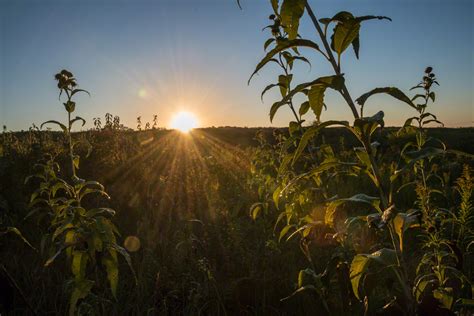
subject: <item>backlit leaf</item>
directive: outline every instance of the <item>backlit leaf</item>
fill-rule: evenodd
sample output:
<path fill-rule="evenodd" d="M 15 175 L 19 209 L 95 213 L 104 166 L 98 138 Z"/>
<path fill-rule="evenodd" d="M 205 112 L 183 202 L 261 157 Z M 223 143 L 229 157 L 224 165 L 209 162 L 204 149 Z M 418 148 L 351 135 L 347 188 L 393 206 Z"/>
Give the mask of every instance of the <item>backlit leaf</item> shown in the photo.
<path fill-rule="evenodd" d="M 281 22 L 284 29 L 288 35 L 289 40 L 297 39 L 296 38 L 298 34 L 299 22 L 304 12 L 306 0 L 283 0 L 280 11 Z"/>
<path fill-rule="evenodd" d="M 309 40 L 301 39 L 296 39 L 290 40 L 286 39 L 278 40 L 277 45 L 269 52 L 266 55 L 257 65 L 254 71 L 247 82 L 249 83 L 254 75 L 261 69 L 277 54 L 287 49 L 294 47 L 306 47 L 315 49 L 319 51 L 319 46 L 315 43 Z"/>
<path fill-rule="evenodd" d="M 358 98 L 357 97 L 356 101 L 359 105 L 363 106 L 369 97 L 375 94 L 378 94 L 383 93 L 388 94 L 397 99 L 409 105 L 413 108 L 416 109 L 416 107 L 408 96 L 405 95 L 402 91 L 397 88 L 393 87 L 383 87 L 381 88 L 376 88 L 364 94 Z"/>

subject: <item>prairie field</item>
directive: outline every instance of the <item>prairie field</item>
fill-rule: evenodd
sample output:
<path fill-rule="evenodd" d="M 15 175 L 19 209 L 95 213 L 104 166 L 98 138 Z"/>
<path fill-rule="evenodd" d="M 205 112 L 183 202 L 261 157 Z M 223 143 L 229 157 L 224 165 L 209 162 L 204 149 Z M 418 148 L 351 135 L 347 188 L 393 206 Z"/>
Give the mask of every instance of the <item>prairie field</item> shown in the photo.
<path fill-rule="evenodd" d="M 426 1 L 205 0 L 200 1 L 98 0 L 60 1 L 4 0 L 0 2 L 0 177 L 0 315 L 344 315 L 474 316 L 474 186 L 473 3 L 467 0 Z"/>
<path fill-rule="evenodd" d="M 111 295 L 105 284 L 94 293 L 99 297 L 87 303 L 88 308 L 107 314 L 258 314 L 308 314 L 321 306 L 307 294 L 280 302 L 295 290 L 296 276 L 308 262 L 298 246 L 298 241 L 279 242 L 279 228 L 273 226 L 280 212 L 273 206 L 263 218 L 253 219 L 249 209 L 259 198 L 259 181 L 251 167 L 262 152 L 257 134 L 274 147 L 278 145 L 277 135 L 285 135 L 285 129 L 224 127 L 195 130 L 185 135 L 174 130 L 126 131 L 108 130 L 84 132 L 73 136 L 86 141 L 93 149 L 82 162 L 79 170 L 84 178 L 93 178 L 103 184 L 111 198 L 103 205 L 119 211 L 113 220 L 121 232 L 120 241 L 126 247 L 126 239 L 138 238 L 140 247 L 129 254 L 137 277 L 138 285 L 126 263 L 120 262 L 120 282 L 116 301 Z M 24 185 L 24 179 L 35 171 L 35 165 L 41 158 L 43 148 L 55 153 L 62 169 L 67 169 L 67 154 L 61 145 L 62 135 L 52 132 L 31 132 L 3 133 L 0 165 L 2 222 L 6 225 L 17 225 L 26 239 L 34 241 L 47 233 L 42 226 L 44 219 L 31 217 L 25 218 L 30 211 L 29 202 L 34 185 Z M 6 270 L 14 273 L 16 284 L 23 291 L 20 297 L 8 284 L 8 279 L 2 278 L 4 294 L 2 304 L 14 314 L 30 313 L 21 296 L 35 303 L 35 309 L 46 315 L 68 310 L 68 295 L 65 289 L 69 267 L 66 257 L 57 259 L 55 270 L 51 271 L 42 266 L 52 253 L 42 241 L 34 251 L 18 239 L 2 240 L 2 261 Z M 473 128 L 458 129 L 433 129 L 428 133 L 439 136 L 452 149 L 473 152 Z M 333 242 L 324 241 L 325 235 L 314 233 L 314 253 L 319 269 L 323 270 L 338 246 Z M 342 128 L 327 129 L 322 135 L 342 156 L 351 152 L 350 139 Z M 371 190 L 365 181 L 344 182 L 337 190 Z M 449 164 L 447 172 L 452 181 L 462 175 L 462 163 Z M 350 143 L 346 147 L 340 142 L 344 139 Z M 80 153 L 87 154 L 87 148 L 81 148 Z"/>

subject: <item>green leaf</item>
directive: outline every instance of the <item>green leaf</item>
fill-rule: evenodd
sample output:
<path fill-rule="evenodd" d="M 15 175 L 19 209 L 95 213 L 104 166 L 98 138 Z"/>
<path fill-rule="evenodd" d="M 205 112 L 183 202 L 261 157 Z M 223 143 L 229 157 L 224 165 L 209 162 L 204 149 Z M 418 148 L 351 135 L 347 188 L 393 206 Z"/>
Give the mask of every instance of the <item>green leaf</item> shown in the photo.
<path fill-rule="evenodd" d="M 96 193 L 100 195 L 106 197 L 104 198 L 110 199 L 110 196 L 102 189 L 101 188 L 97 189 L 89 188 L 84 188 L 86 189 L 82 189 L 79 194 L 79 200 L 82 200 L 86 195 Z"/>
<path fill-rule="evenodd" d="M 5 230 L 5 231 L 0 232 L 0 236 L 7 235 L 5 234 L 11 233 L 15 234 L 27 245 L 31 248 L 35 250 L 36 250 L 22 234 L 16 227 L 7 227 Z"/>
<path fill-rule="evenodd" d="M 299 115 L 302 116 L 307 113 L 310 107 L 310 105 L 309 101 L 306 101 L 302 103 L 299 109 Z"/>
<path fill-rule="evenodd" d="M 75 250 L 72 254 L 72 262 L 71 266 L 72 272 L 75 277 L 75 279 L 79 281 L 85 278 L 88 256 L 86 252 L 84 251 Z"/>
<path fill-rule="evenodd" d="M 307 87 L 308 88 L 314 85 L 320 84 L 333 89 L 338 90 L 342 89 L 344 82 L 344 76 L 340 75 L 321 77 L 315 80 L 310 82 L 304 83 L 298 85 L 285 96 L 282 100 L 275 102 L 272 106 L 270 110 L 270 120 L 272 121 L 276 113 L 280 107 L 288 103 L 297 93 L 301 93 L 307 91 Z"/>
<path fill-rule="evenodd" d="M 418 118 L 416 117 L 411 117 L 407 119 L 404 124 L 403 127 L 406 127 L 411 126 L 413 120 L 418 120 Z"/>
<path fill-rule="evenodd" d="M 420 220 L 418 214 L 413 214 L 399 213 L 393 218 L 394 229 L 398 236 L 399 236 L 400 250 L 403 251 L 403 238 L 405 231 L 412 227 L 418 227 L 420 224 Z"/>
<path fill-rule="evenodd" d="M 88 94 L 90 97 L 90 93 L 86 90 L 82 89 L 74 89 L 71 94 L 71 97 L 75 95 L 77 93 L 82 92 Z"/>
<path fill-rule="evenodd" d="M 81 118 L 83 117 L 76 116 L 75 118 L 71 120 L 70 124 L 71 126 L 77 121 L 81 121 L 82 123 L 81 127 L 82 125 L 83 127 L 86 123 L 85 119 Z"/>
<path fill-rule="evenodd" d="M 48 120 L 50 121 L 47 121 L 41 124 L 40 128 L 42 128 L 44 125 L 49 124 L 55 124 L 59 126 L 64 132 L 67 132 L 68 131 L 67 127 L 63 124 L 57 121 L 53 120 Z"/>
<path fill-rule="evenodd" d="M 352 46 L 357 59 L 359 59 L 360 40 L 359 35 L 357 35 L 352 42 Z"/>
<path fill-rule="evenodd" d="M 72 101 L 66 101 L 68 102 L 64 103 L 63 104 L 67 112 L 70 113 L 74 112 L 76 103 Z"/>
<path fill-rule="evenodd" d="M 53 256 L 48 259 L 44 265 L 44 267 L 48 267 L 59 255 L 66 247 L 64 246 L 62 246 Z"/>
<path fill-rule="evenodd" d="M 292 40 L 297 38 L 300 18 L 302 17 L 305 8 L 306 0 L 283 0 L 280 11 L 280 16 L 282 25 L 287 34 L 289 39 Z"/>
<path fill-rule="evenodd" d="M 318 122 L 320 122 L 321 115 L 324 103 L 324 95 L 326 88 L 326 86 L 322 84 L 317 84 L 312 86 L 308 93 L 308 97 L 310 106 L 314 113 Z"/>
<path fill-rule="evenodd" d="M 116 251 L 113 249 L 109 249 L 108 253 L 107 253 L 103 256 L 101 261 L 104 266 L 105 266 L 107 273 L 107 278 L 108 278 L 112 294 L 113 294 L 114 298 L 116 298 L 116 293 L 118 284 L 119 276 L 118 264 Z"/>
<path fill-rule="evenodd" d="M 308 64 L 311 70 L 311 65 L 310 61 L 306 58 L 302 56 L 293 56 L 291 57 L 295 60 L 299 60 L 304 62 Z"/>
<path fill-rule="evenodd" d="M 376 19 L 381 20 L 385 20 L 392 21 L 392 19 L 386 16 L 382 16 L 366 15 L 367 16 L 362 16 L 354 18 L 359 22 L 363 22 L 364 21 Z"/>
<path fill-rule="evenodd" d="M 274 191 L 272 195 L 273 201 L 277 209 L 279 208 L 279 201 L 281 194 L 281 188 L 279 185 Z"/>
<path fill-rule="evenodd" d="M 279 0 L 271 0 L 271 4 L 274 12 L 277 16 L 278 14 Z"/>
<path fill-rule="evenodd" d="M 69 315 L 72 316 L 76 315 L 76 309 L 78 301 L 87 297 L 89 294 L 94 284 L 94 282 L 89 280 L 82 280 L 78 281 L 75 281 L 73 291 L 70 300 Z"/>
<path fill-rule="evenodd" d="M 451 310 L 454 300 L 453 293 L 453 289 L 451 288 L 438 288 L 433 291 L 433 295 L 437 300 L 441 302 L 444 307 L 449 310 Z"/>
<path fill-rule="evenodd" d="M 259 202 L 258 203 L 254 203 L 250 208 L 250 215 L 254 221 L 255 220 L 256 220 L 262 209 L 263 203 Z"/>
<path fill-rule="evenodd" d="M 247 82 L 249 83 L 254 75 L 261 69 L 277 54 L 287 49 L 294 47 L 306 47 L 315 49 L 320 51 L 319 46 L 315 43 L 309 40 L 301 39 L 295 39 L 291 40 L 283 39 L 279 39 L 277 43 L 276 47 L 266 54 L 266 55 L 258 64 Z"/>
<path fill-rule="evenodd" d="M 274 42 L 275 40 L 275 38 L 270 38 L 266 40 L 264 44 L 264 49 L 266 52 L 266 50 L 270 44 Z"/>
<path fill-rule="evenodd" d="M 444 123 L 438 120 L 434 119 L 429 119 L 431 120 L 428 120 L 424 122 L 423 121 L 423 125 L 430 124 L 428 123 L 433 123 L 433 122 L 438 124 L 444 127 Z"/>
<path fill-rule="evenodd" d="M 109 218 L 115 216 L 116 213 L 115 210 L 114 210 L 110 208 L 95 208 L 86 212 L 85 216 L 90 218 L 99 215 L 109 217 Z"/>
<path fill-rule="evenodd" d="M 279 238 L 279 243 L 283 237 L 287 234 L 292 227 L 294 227 L 294 225 L 287 225 L 280 231 Z"/>
<path fill-rule="evenodd" d="M 81 156 L 75 155 L 73 157 L 73 164 L 75 169 L 79 169 L 80 157 Z"/>
<path fill-rule="evenodd" d="M 456 301 L 456 306 L 471 308 L 471 309 L 474 308 L 474 299 L 462 298 L 461 298 Z"/>
<path fill-rule="evenodd" d="M 372 116 L 359 118 L 354 121 L 354 131 L 359 135 L 371 136 L 374 133 L 378 126 L 384 127 L 384 112 L 380 111 L 378 112 Z"/>
<path fill-rule="evenodd" d="M 299 123 L 295 121 L 291 121 L 289 125 L 289 129 L 290 135 L 293 135 L 296 130 L 297 132 L 300 128 L 300 124 Z"/>
<path fill-rule="evenodd" d="M 299 157 L 306 147 L 310 140 L 318 134 L 320 130 L 324 129 L 326 127 L 334 125 L 341 125 L 347 127 L 349 126 L 348 122 L 344 121 L 336 121 L 330 120 L 332 121 L 327 121 L 311 127 L 306 130 L 302 137 L 294 154 L 293 159 L 293 164 L 296 162 Z"/>
<path fill-rule="evenodd" d="M 426 147 L 422 149 L 414 151 L 405 152 L 403 156 L 407 159 L 407 164 L 400 169 L 395 171 L 394 174 L 389 178 L 392 182 L 403 172 L 411 169 L 415 164 L 417 162 L 424 159 L 430 159 L 433 157 L 444 154 L 448 152 L 443 149 L 432 147 Z"/>
<path fill-rule="evenodd" d="M 371 167 L 370 157 L 369 156 L 367 152 L 364 147 L 360 147 L 358 148 L 354 148 L 356 154 L 359 160 L 366 168 L 370 169 Z"/>
<path fill-rule="evenodd" d="M 133 274 L 135 281 L 136 284 L 138 284 L 138 280 L 134 269 L 133 268 L 133 267 L 129 253 L 122 247 L 116 244 L 113 244 L 112 247 L 114 249 L 124 258 Z"/>
<path fill-rule="evenodd" d="M 334 29 L 332 45 L 333 50 L 340 56 L 349 46 L 359 36 L 360 24 L 357 20 L 353 19 L 349 19 L 341 23 L 338 23 Z"/>
<path fill-rule="evenodd" d="M 395 251 L 391 249 L 384 248 L 371 254 L 359 254 L 354 257 L 350 269 L 350 277 L 353 290 L 355 296 L 360 300 L 365 296 L 364 281 L 367 273 L 373 273 L 378 272 L 370 269 L 375 265 L 380 265 L 386 267 L 396 264 L 396 255 Z"/>
<path fill-rule="evenodd" d="M 435 102 L 435 92 L 430 92 L 429 97 L 431 98 L 432 102 Z"/>
<path fill-rule="evenodd" d="M 279 85 L 282 98 L 283 97 L 285 97 L 289 88 L 293 75 L 291 74 L 289 75 L 279 75 L 278 80 Z"/>
<path fill-rule="evenodd" d="M 75 230 L 75 227 L 71 222 L 72 219 L 70 219 L 64 224 L 58 227 L 53 234 L 52 239 L 52 241 L 56 241 L 54 240 L 64 232 L 67 230 Z"/>
<path fill-rule="evenodd" d="M 425 95 L 421 94 L 417 94 L 413 97 L 412 97 L 411 101 L 414 101 L 419 98 L 425 99 Z"/>
<path fill-rule="evenodd" d="M 381 88 L 376 88 L 364 94 L 358 98 L 357 97 L 356 101 L 359 105 L 363 106 L 369 97 L 375 94 L 383 93 L 388 94 L 397 99 L 411 106 L 412 108 L 417 109 L 416 105 L 411 101 L 409 97 L 405 95 L 402 91 L 397 88 L 393 87 L 383 87 Z"/>
<path fill-rule="evenodd" d="M 261 99 L 263 102 L 263 97 L 265 93 L 269 91 L 271 89 L 278 86 L 279 86 L 281 89 L 282 85 L 281 83 L 277 83 L 275 84 L 271 84 L 266 87 L 265 88 L 262 92 L 261 95 Z"/>
<path fill-rule="evenodd" d="M 341 11 L 332 18 L 331 19 L 327 18 L 320 19 L 320 22 L 325 25 L 325 33 L 326 33 L 328 26 L 331 22 L 337 22 L 334 32 L 331 38 L 331 48 L 338 53 L 338 57 L 347 49 L 351 42 L 357 59 L 359 58 L 360 38 L 359 40 L 360 23 L 364 21 L 375 19 L 386 19 L 391 21 L 390 18 L 383 16 L 375 16 L 371 15 L 358 17 L 354 17 L 350 12 L 345 11 Z"/>
<path fill-rule="evenodd" d="M 319 293 L 321 291 L 318 291 L 316 287 L 313 285 L 308 285 L 301 287 L 296 290 L 290 295 L 286 297 L 281 299 L 282 302 L 287 300 L 300 293 L 307 290 L 313 290 Z"/>
<path fill-rule="evenodd" d="M 350 202 L 365 203 L 373 206 L 377 209 L 380 203 L 380 199 L 376 197 L 369 196 L 365 194 L 356 194 L 348 198 L 342 198 L 334 200 L 332 201 L 339 202 Z"/>

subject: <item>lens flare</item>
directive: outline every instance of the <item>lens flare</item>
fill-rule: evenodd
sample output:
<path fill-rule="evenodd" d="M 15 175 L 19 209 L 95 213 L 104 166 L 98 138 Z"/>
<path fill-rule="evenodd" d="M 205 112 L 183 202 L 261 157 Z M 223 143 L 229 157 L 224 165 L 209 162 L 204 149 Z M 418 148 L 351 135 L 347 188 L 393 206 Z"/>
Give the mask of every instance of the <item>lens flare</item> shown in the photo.
<path fill-rule="evenodd" d="M 198 123 L 197 119 L 193 113 L 187 112 L 178 112 L 172 119 L 170 124 L 171 128 L 176 129 L 184 133 L 187 133 L 194 128 L 198 127 Z"/>

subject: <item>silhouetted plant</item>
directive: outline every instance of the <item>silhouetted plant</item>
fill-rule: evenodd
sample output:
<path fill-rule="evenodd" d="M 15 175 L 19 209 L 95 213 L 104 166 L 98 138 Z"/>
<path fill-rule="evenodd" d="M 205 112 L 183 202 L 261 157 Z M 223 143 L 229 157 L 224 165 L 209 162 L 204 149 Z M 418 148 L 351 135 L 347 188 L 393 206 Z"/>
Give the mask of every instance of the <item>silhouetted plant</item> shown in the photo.
<path fill-rule="evenodd" d="M 360 308 L 368 315 L 376 312 L 414 314 L 419 307 L 419 298 L 411 292 L 414 282 L 405 251 L 403 236 L 406 230 L 417 225 L 429 233 L 434 214 L 438 214 L 440 209 L 431 207 L 428 196 L 435 191 L 422 179 L 426 166 L 435 160 L 453 152 L 446 151 L 444 144 L 426 137 L 422 127 L 433 122 L 440 123 L 434 115 L 426 111 L 429 100 L 436 100 L 431 88 L 437 81 L 430 66 L 426 70 L 422 82 L 414 88 L 424 88 L 424 94 L 410 98 L 396 87 L 376 88 L 362 95 L 354 101 L 347 87 L 342 68 L 342 55 L 351 45 L 357 58 L 359 54 L 361 24 L 369 20 L 391 20 L 384 16 L 356 16 L 343 10 L 330 18 L 317 19 L 308 0 L 285 0 L 281 2 L 270 0 L 274 13 L 269 17 L 273 22 L 269 27 L 272 37 L 265 42 L 266 55 L 258 64 L 250 79 L 267 64 L 276 62 L 283 71 L 277 82 L 266 87 L 262 94 L 274 87 L 279 86 L 282 98 L 271 106 L 270 113 L 271 122 L 281 107 L 288 106 L 296 119 L 289 123 L 289 136 L 279 144 L 277 157 L 257 156 L 257 167 L 276 171 L 275 176 L 264 172 L 261 192 L 272 190 L 271 197 L 276 208 L 281 210 L 275 225 L 286 222 L 279 234 L 279 239 L 299 236 L 301 249 L 310 263 L 310 267 L 300 272 L 296 294 L 306 290 L 313 291 L 327 313 L 354 313 Z M 416 110 L 419 116 L 407 119 L 402 132 L 416 136 L 416 141 L 403 144 L 396 156 L 385 156 L 382 148 L 395 145 L 380 137 L 385 124 L 383 110 L 368 117 L 364 112 L 364 106 L 370 97 L 381 93 L 389 95 Z M 330 65 L 334 73 L 293 87 L 289 84 L 294 80 L 290 71 L 295 60 L 309 61 L 298 53 L 300 48 L 308 48 L 321 55 Z M 317 274 L 309 246 L 312 237 L 330 229 L 333 242 L 340 245 L 340 254 L 335 254 L 323 272 Z M 351 156 L 339 156 L 324 140 L 323 129 L 332 126 L 342 126 L 359 142 Z M 335 90 L 345 101 L 353 117 L 353 124 L 346 121 L 322 121 L 322 109 L 328 107 L 324 100 L 326 89 Z M 420 208 L 406 212 L 395 205 L 394 196 L 406 183 L 400 183 L 400 176 L 415 172 L 414 184 L 419 188 Z M 360 192 L 347 197 L 340 197 L 340 182 L 352 176 L 367 178 L 372 184 L 372 192 L 378 192 L 378 196 Z M 368 228 L 375 229 L 380 236 L 371 253 L 358 252 L 350 243 L 357 231 L 366 232 Z M 445 308 L 452 309 L 454 301 L 469 298 L 443 285 L 434 296 Z M 305 11 L 313 24 L 320 44 L 300 36 L 298 32 L 300 21 Z M 377 213 L 345 218 L 342 212 L 348 206 L 355 207 L 364 205 Z M 268 195 L 261 197 L 262 201 L 251 207 L 251 214 L 254 219 L 268 209 Z M 375 275 L 392 284 L 384 295 L 374 290 L 378 285 L 368 281 Z M 316 122 L 308 128 L 302 126 L 303 118 L 311 108 Z M 337 291 L 333 283 L 338 283 L 339 295 L 343 297 L 342 303 L 334 300 L 331 291 Z M 297 110 L 294 104 L 294 97 L 299 94 L 306 99 Z M 449 256 L 454 255 L 437 240 L 431 240 Z M 324 212 L 322 220 L 314 217 L 315 208 Z M 466 280 L 460 271 L 455 276 L 465 284 Z M 434 269 L 437 263 L 429 261 L 428 266 Z M 346 291 L 348 281 L 351 285 L 352 293 Z M 414 103 L 419 97 L 424 100 L 420 105 Z M 418 122 L 418 127 L 410 127 L 413 120 Z M 448 279 L 438 279 L 439 284 L 445 284 Z M 358 308 L 354 297 L 361 302 Z M 420 222 L 420 216 L 428 220 Z M 435 177 L 437 173 L 433 172 L 429 176 Z M 329 28 L 334 25 L 332 35 Z"/>
<path fill-rule="evenodd" d="M 158 127 L 158 117 L 157 115 L 153 115 L 153 124 L 152 128 L 155 129 Z"/>
<path fill-rule="evenodd" d="M 101 118 L 99 117 L 95 117 L 97 118 L 93 118 L 93 120 L 94 126 L 97 131 L 100 131 L 102 128 L 101 122 Z"/>
<path fill-rule="evenodd" d="M 79 92 L 89 92 L 78 88 L 74 75 L 67 70 L 63 70 L 55 76 L 60 90 L 60 98 L 63 93 L 67 95 L 67 100 L 63 104 L 68 114 L 67 126 L 57 121 L 48 121 L 42 124 L 56 124 L 62 129 L 68 141 L 68 149 L 72 178 L 70 182 L 59 177 L 60 168 L 51 155 L 46 155 L 43 161 L 36 165 L 37 173 L 27 178 L 26 182 L 33 178 L 40 179 L 40 186 L 31 196 L 31 204 L 32 210 L 28 217 L 38 212 L 47 213 L 49 220 L 48 234 L 43 237 L 51 247 L 52 254 L 45 264 L 47 268 L 65 251 L 72 273 L 69 315 L 74 315 L 78 304 L 89 296 L 93 287 L 100 279 L 90 280 L 90 274 L 99 272 L 100 267 L 105 269 L 113 296 L 116 296 L 119 275 L 117 254 L 121 254 L 131 267 L 130 257 L 126 251 L 117 244 L 118 230 L 110 219 L 115 215 L 115 211 L 109 208 L 100 206 L 87 209 L 83 204 L 84 200 L 92 194 L 110 198 L 100 183 L 96 181 L 87 181 L 78 177 L 76 172 L 79 168 L 79 156 L 73 151 L 78 143 L 73 141 L 71 129 L 74 123 L 80 121 L 84 126 L 85 120 L 80 117 L 71 118 L 71 114 L 75 111 L 76 104 L 72 98 Z"/>
<path fill-rule="evenodd" d="M 138 117 L 137 118 L 137 130 L 141 131 L 141 116 L 140 116 Z"/>

